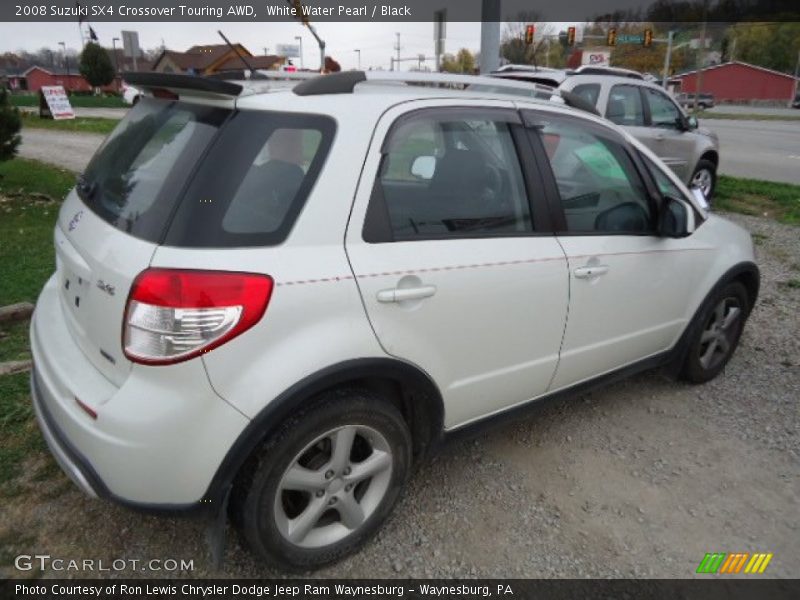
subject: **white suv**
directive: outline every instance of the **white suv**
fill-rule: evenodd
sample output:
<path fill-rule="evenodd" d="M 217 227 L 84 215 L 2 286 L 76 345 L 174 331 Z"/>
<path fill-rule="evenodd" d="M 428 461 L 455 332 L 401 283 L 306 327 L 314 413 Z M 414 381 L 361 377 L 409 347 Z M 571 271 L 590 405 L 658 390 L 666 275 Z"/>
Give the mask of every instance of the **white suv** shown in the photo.
<path fill-rule="evenodd" d="M 64 203 L 54 232 L 58 267 L 39 297 L 31 329 L 34 404 L 44 436 L 62 467 L 84 491 L 138 508 L 231 514 L 256 554 L 290 568 L 312 568 L 337 559 L 360 547 L 388 516 L 415 464 L 451 432 L 551 395 L 574 393 L 621 375 L 666 364 L 692 383 L 717 376 L 732 355 L 758 292 L 759 278 L 749 233 L 708 211 L 648 149 L 607 120 L 552 102 L 456 89 L 475 78 L 349 72 L 312 79 L 281 91 L 264 82 L 235 83 L 159 73 L 125 76 L 147 93 L 108 138 Z M 440 79 L 451 88 L 424 87 Z"/>

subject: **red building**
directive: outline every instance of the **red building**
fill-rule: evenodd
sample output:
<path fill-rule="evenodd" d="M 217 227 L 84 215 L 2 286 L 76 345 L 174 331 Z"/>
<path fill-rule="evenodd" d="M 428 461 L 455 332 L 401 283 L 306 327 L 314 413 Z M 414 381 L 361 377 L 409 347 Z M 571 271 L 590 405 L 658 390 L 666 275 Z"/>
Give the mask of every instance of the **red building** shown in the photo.
<path fill-rule="evenodd" d="M 87 81 L 77 72 L 77 64 L 74 69 L 68 75 L 66 70 L 58 68 L 46 68 L 38 66 L 33 66 L 23 73 L 26 80 L 26 86 L 28 91 L 37 92 L 44 86 L 63 86 L 65 90 L 76 91 L 91 91 L 91 87 Z"/>
<path fill-rule="evenodd" d="M 702 70 L 701 92 L 714 94 L 716 102 L 735 101 L 778 101 L 785 102 L 794 98 L 796 81 L 793 76 L 769 69 L 741 62 L 736 61 L 707 67 Z M 675 76 L 670 81 L 679 85 L 678 92 L 696 93 L 698 71 L 690 71 Z"/>

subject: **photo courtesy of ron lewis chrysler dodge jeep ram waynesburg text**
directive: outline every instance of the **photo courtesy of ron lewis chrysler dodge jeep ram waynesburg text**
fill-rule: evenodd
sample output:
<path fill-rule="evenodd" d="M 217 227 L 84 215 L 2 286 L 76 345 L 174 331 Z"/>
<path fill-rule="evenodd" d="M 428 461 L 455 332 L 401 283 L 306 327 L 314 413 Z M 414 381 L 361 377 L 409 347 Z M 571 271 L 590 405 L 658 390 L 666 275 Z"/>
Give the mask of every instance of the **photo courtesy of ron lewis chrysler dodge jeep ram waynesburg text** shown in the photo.
<path fill-rule="evenodd" d="M 143 95 L 100 148 L 62 207 L 55 231 L 56 269 L 39 296 L 31 327 L 33 404 L 44 436 L 61 466 L 85 492 L 141 509 L 227 511 L 255 553 L 267 561 L 303 570 L 332 562 L 358 549 L 386 520 L 417 463 L 448 434 L 547 396 L 573 394 L 614 377 L 664 365 L 687 382 L 704 383 L 719 374 L 733 354 L 758 293 L 759 277 L 748 232 L 709 211 L 700 192 L 692 191 L 646 147 L 614 123 L 551 98 L 522 97 L 530 83 L 465 76 L 355 71 L 297 81 L 252 80 L 235 82 L 168 74 L 124 74 Z"/>

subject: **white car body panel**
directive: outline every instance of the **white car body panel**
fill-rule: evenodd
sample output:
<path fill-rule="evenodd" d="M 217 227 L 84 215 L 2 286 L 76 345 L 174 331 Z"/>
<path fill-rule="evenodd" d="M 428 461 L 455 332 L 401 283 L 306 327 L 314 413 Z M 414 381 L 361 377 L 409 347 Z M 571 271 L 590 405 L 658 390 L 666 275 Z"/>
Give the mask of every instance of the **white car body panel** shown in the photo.
<path fill-rule="evenodd" d="M 326 114 L 338 122 L 328 158 L 288 238 L 276 247 L 182 248 L 153 244 L 130 236 L 101 220 L 72 192 L 64 203 L 56 230 L 57 270 L 41 293 L 32 322 L 32 351 L 39 390 L 36 401 L 43 429 L 50 432 L 42 408 L 91 465 L 114 498 L 150 506 L 199 503 L 225 457 L 245 429 L 270 403 L 303 379 L 349 360 L 392 357 L 429 375 L 445 400 L 445 429 L 450 430 L 670 349 L 710 290 L 731 266 L 754 261 L 752 244 L 746 231 L 705 211 L 675 174 L 665 172 L 704 221 L 690 214 L 686 239 L 645 236 L 574 236 L 536 235 L 369 244 L 362 239 L 364 220 L 380 158 L 380 146 L 393 120 L 413 109 L 434 106 L 527 107 L 580 117 L 616 130 L 652 159 L 655 154 L 607 121 L 548 102 L 498 100 L 464 92 L 388 86 L 370 91 L 368 85 L 352 94 L 297 96 L 285 91 L 244 96 L 236 100 L 237 108 Z M 133 279 L 148 266 L 267 273 L 276 283 L 265 316 L 251 329 L 197 358 L 166 366 L 134 365 L 123 356 L 121 333 L 127 296 Z M 412 285 L 431 285 L 436 293 L 424 299 L 396 303 L 378 302 L 378 292 Z M 610 270 L 595 280 L 575 280 L 572 270 L 594 259 Z M 78 289 L 64 290 L 64 277 L 82 278 Z M 234 101 L 203 98 L 198 103 L 230 106 Z M 98 414 L 94 419 L 75 399 Z M 79 291 L 81 307 L 71 305 Z"/>

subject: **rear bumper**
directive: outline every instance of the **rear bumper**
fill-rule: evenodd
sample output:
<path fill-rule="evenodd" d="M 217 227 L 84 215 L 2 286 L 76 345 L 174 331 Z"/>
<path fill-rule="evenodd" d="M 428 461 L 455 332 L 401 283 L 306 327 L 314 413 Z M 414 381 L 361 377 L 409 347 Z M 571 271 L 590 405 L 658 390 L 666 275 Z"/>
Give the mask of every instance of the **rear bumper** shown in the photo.
<path fill-rule="evenodd" d="M 53 421 L 42 396 L 42 392 L 34 365 L 31 377 L 31 396 L 38 424 L 49 449 L 54 458 L 65 473 L 82 491 L 92 497 L 108 496 L 107 489 L 88 462 L 69 442 Z"/>
<path fill-rule="evenodd" d="M 168 367 L 134 365 L 121 387 L 114 386 L 95 368 L 74 341 L 63 316 L 55 280 L 51 279 L 42 291 L 31 324 L 31 348 L 34 365 L 31 381 L 31 393 L 39 425 L 52 454 L 66 474 L 87 494 L 110 499 L 133 508 L 160 512 L 215 508 L 207 496 L 209 486 L 225 455 L 250 421 L 217 395 L 211 387 L 201 361 L 195 360 Z M 80 405 L 88 406 L 97 414 L 94 419 Z"/>

